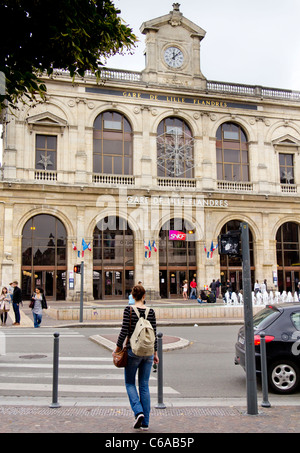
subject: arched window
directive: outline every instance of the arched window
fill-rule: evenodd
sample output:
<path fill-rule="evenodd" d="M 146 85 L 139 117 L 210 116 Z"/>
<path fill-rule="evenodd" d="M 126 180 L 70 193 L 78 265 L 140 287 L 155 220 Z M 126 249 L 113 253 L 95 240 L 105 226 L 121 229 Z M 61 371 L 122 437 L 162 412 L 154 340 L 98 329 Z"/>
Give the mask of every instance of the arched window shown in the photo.
<path fill-rule="evenodd" d="M 193 171 L 194 165 L 194 141 L 191 130 L 183 120 L 175 117 L 169 117 L 162 120 L 158 127 L 157 134 L 157 175 L 160 177 L 170 177 L 191 178 L 195 175 Z"/>
<path fill-rule="evenodd" d="M 227 181 L 250 181 L 249 170 L 248 145 L 246 135 L 240 126 L 236 124 L 227 122 L 223 124 L 218 128 L 216 145 L 217 161 L 217 179 Z"/>
<path fill-rule="evenodd" d="M 223 294 L 226 290 L 226 284 L 228 280 L 230 281 L 233 291 L 239 291 L 242 287 L 242 256 L 220 255 L 220 271 Z M 251 231 L 249 228 L 249 248 L 250 256 L 251 278 L 253 284 L 254 282 L 254 253 L 253 236 Z M 225 234 L 231 231 L 239 231 L 241 220 L 231 220 L 223 226 L 220 233 Z"/>
<path fill-rule="evenodd" d="M 127 297 L 133 287 L 134 275 L 134 240 L 133 233 L 126 221 L 122 218 L 114 216 L 108 216 L 98 222 L 94 230 L 93 237 L 93 293 L 95 299 L 103 299 L 117 297 Z"/>
<path fill-rule="evenodd" d="M 127 119 L 122 114 L 112 111 L 107 111 L 98 115 L 94 122 L 93 139 L 93 173 L 126 175 L 132 175 L 133 170 L 132 165 L 132 129 Z"/>
<path fill-rule="evenodd" d="M 286 222 L 278 229 L 276 237 L 277 259 L 278 281 L 278 291 L 291 291 L 293 292 L 298 289 L 298 285 L 300 277 L 300 244 L 299 240 L 300 236 L 300 226 L 294 222 Z"/>
<path fill-rule="evenodd" d="M 66 283 L 67 257 L 67 235 L 66 230 L 61 221 L 52 215 L 40 214 L 29 219 L 23 228 L 22 237 L 22 289 L 24 299 L 29 299 L 36 286 L 40 286 L 44 289 L 46 296 L 50 299 L 52 298 L 56 300 L 65 299 Z"/>
<path fill-rule="evenodd" d="M 196 277 L 197 269 L 196 253 L 195 228 L 191 223 L 184 219 L 180 218 L 173 218 L 165 223 L 162 227 L 159 234 L 159 261 L 160 283 L 160 294 L 162 298 L 175 297 L 181 297 L 182 289 L 184 280 L 188 280 L 189 284 Z M 171 233 L 183 233 L 182 239 L 175 236 Z"/>

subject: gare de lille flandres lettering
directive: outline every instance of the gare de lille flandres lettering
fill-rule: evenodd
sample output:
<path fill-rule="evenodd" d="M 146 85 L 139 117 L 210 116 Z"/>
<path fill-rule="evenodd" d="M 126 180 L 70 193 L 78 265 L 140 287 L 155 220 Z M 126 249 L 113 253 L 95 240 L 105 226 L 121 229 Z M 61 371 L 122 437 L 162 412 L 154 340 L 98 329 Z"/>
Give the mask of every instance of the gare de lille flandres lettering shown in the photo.
<path fill-rule="evenodd" d="M 150 196 L 152 197 L 144 196 L 127 196 L 127 201 L 128 205 L 134 205 L 138 204 L 143 205 L 150 205 L 155 206 L 159 205 L 166 206 L 189 206 L 206 207 L 210 207 L 227 208 L 229 205 L 227 200 L 210 199 L 206 199 L 202 197 L 170 197 Z"/>

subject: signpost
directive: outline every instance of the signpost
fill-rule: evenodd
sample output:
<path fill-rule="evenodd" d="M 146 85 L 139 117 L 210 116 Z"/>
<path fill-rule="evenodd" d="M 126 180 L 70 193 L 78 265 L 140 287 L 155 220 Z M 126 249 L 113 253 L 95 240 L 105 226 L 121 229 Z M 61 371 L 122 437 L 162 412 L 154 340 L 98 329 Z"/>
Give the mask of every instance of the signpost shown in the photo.
<path fill-rule="evenodd" d="M 83 298 L 84 280 L 84 261 L 81 261 L 81 267 L 80 265 L 81 275 L 81 280 L 80 297 L 80 317 L 79 322 L 83 322 Z"/>
<path fill-rule="evenodd" d="M 239 231 L 230 231 L 225 234 L 220 235 L 218 239 L 219 247 L 219 254 L 233 255 L 242 257 L 242 262 L 244 310 L 245 345 L 246 369 L 247 395 L 247 413 L 250 415 L 258 415 L 257 398 L 256 367 L 255 362 L 254 332 L 253 323 L 252 294 L 251 285 L 250 255 L 249 246 L 249 228 L 247 222 L 241 222 Z"/>

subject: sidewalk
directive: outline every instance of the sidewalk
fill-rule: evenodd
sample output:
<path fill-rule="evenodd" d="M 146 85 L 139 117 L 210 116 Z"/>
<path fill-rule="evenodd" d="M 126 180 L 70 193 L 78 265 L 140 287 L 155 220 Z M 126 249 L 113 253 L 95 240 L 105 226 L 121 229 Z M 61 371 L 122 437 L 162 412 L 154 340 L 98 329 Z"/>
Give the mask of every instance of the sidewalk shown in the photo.
<path fill-rule="evenodd" d="M 300 407 L 278 407 L 265 409 L 259 408 L 259 415 L 247 415 L 245 407 L 189 407 L 158 409 L 152 407 L 148 435 L 155 438 L 164 433 L 179 435 L 185 433 L 300 433 Z M 114 434 L 117 440 L 119 434 L 127 434 L 130 439 L 135 433 L 147 434 L 139 430 L 133 429 L 133 418 L 131 409 L 120 407 L 63 407 L 54 409 L 46 407 L 26 406 L 0 406 L 0 413 L 1 420 L 0 433 L 105 433 L 107 438 L 111 438 L 110 434 Z"/>
<path fill-rule="evenodd" d="M 133 429 L 133 415 L 126 400 L 114 401 L 107 400 L 95 401 L 93 406 L 86 405 L 84 401 L 60 401 L 61 408 L 49 408 L 50 401 L 19 401 L 2 399 L 0 409 L 1 422 L 0 427 L 0 433 L 105 433 L 108 440 L 112 436 L 116 439 L 127 434 L 129 439 L 139 432 L 146 440 L 148 436 L 157 437 L 161 434 L 172 434 L 176 435 L 189 433 L 300 433 L 300 406 L 287 403 L 285 399 L 277 398 L 275 404 L 271 398 L 272 408 L 261 408 L 258 400 L 258 415 L 247 415 L 247 403 L 245 394 L 245 400 L 229 401 L 211 400 L 207 402 L 182 399 L 178 404 L 166 401 L 166 409 L 155 409 L 156 400 L 152 401 L 150 427 L 147 433 Z M 44 310 L 42 327 L 52 327 L 62 328 L 66 327 L 109 326 L 121 326 L 119 321 L 107 322 L 92 321 L 81 323 L 77 320 L 72 320 L 63 322 L 50 318 Z M 210 319 L 189 320 L 165 321 L 160 325 L 194 325 L 243 324 L 243 319 L 225 319 L 214 318 Z M 186 347 L 185 340 L 178 337 L 164 336 L 164 348 Z M 24 301 L 21 317 L 21 327 L 33 327 L 31 311 Z M 115 335 L 106 335 L 93 340 L 110 349 L 114 346 Z M 54 302 L 55 306 L 62 306 L 67 303 Z M 7 323 L 10 327 L 13 317 Z M 125 302 L 117 301 L 121 306 Z"/>

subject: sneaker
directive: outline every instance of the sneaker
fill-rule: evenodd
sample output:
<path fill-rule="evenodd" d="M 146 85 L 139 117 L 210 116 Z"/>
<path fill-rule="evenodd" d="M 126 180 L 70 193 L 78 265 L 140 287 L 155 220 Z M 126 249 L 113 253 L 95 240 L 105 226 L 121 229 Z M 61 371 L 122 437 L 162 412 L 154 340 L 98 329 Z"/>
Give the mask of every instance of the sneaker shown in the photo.
<path fill-rule="evenodd" d="M 140 414 L 137 414 L 133 427 L 136 429 L 139 429 L 141 426 L 144 419 L 144 414 L 142 413 L 138 413 Z"/>
<path fill-rule="evenodd" d="M 144 431 L 148 431 L 149 430 L 149 426 L 148 425 L 144 425 L 142 424 L 140 428 L 140 429 Z"/>

